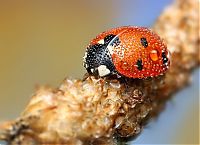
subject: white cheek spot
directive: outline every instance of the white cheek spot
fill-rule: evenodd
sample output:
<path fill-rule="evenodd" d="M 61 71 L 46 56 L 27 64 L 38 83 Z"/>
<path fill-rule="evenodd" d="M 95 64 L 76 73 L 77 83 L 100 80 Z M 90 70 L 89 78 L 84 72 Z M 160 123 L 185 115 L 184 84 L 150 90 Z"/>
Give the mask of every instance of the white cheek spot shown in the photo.
<path fill-rule="evenodd" d="M 104 44 L 104 42 L 105 44 L 104 39 L 102 39 L 98 41 L 98 44 Z"/>
<path fill-rule="evenodd" d="M 114 46 L 108 45 L 107 48 L 110 54 L 112 55 L 113 54 Z"/>
<path fill-rule="evenodd" d="M 87 52 L 85 52 L 84 56 L 83 56 L 83 65 L 85 65 L 87 69 L 86 58 L 87 57 Z M 86 64 L 86 65 L 85 65 Z"/>
<path fill-rule="evenodd" d="M 110 70 L 106 67 L 108 66 L 103 65 L 100 65 L 98 68 L 98 72 L 100 77 L 106 76 L 106 75 L 110 74 Z"/>
<path fill-rule="evenodd" d="M 94 69 L 91 69 L 91 72 L 94 73 Z"/>
<path fill-rule="evenodd" d="M 86 68 L 88 68 L 88 66 L 84 61 L 83 66 Z"/>

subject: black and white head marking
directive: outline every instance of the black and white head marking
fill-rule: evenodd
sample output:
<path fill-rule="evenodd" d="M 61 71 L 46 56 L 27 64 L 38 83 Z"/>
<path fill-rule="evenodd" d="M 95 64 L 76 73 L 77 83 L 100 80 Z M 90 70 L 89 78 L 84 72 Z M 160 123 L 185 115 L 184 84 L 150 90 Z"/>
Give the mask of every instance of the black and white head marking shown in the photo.
<path fill-rule="evenodd" d="M 119 45 L 120 42 L 118 37 L 116 35 L 110 34 L 111 35 L 107 35 L 104 39 L 99 40 L 97 44 L 88 46 L 88 47 L 85 54 L 83 62 L 84 67 L 87 69 L 88 73 L 93 74 L 93 75 L 103 77 L 113 73 L 116 72 L 113 63 L 111 55 L 112 55 L 114 46 Z"/>
<path fill-rule="evenodd" d="M 96 45 L 91 45 L 87 48 L 86 53 L 84 59 L 84 67 L 87 69 L 88 73 L 93 74 L 93 75 L 102 77 L 108 75 L 113 72 L 114 72 L 115 68 L 113 64 L 111 56 L 106 46 L 107 45 L 99 44 L 94 44 Z"/>
<path fill-rule="evenodd" d="M 114 48 L 115 47 L 119 45 L 121 43 L 118 36 L 113 34 L 109 34 L 111 35 L 107 35 L 104 39 L 104 41 L 107 46 L 107 48 L 111 55 L 113 54 Z"/>

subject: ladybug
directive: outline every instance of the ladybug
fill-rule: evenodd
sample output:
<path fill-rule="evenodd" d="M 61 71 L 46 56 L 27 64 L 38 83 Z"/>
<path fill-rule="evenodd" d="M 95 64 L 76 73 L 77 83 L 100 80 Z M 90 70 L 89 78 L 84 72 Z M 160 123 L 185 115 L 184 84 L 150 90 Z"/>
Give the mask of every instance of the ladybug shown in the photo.
<path fill-rule="evenodd" d="M 106 31 L 96 36 L 90 43 L 86 50 L 83 62 L 83 64 L 89 74 L 96 76 L 101 77 L 112 75 L 123 76 L 130 78 L 140 78 L 140 79 L 144 78 L 157 76 L 163 74 L 169 67 L 170 63 L 169 52 L 166 45 L 160 37 L 149 29 L 144 27 L 128 26 L 123 26 Z"/>

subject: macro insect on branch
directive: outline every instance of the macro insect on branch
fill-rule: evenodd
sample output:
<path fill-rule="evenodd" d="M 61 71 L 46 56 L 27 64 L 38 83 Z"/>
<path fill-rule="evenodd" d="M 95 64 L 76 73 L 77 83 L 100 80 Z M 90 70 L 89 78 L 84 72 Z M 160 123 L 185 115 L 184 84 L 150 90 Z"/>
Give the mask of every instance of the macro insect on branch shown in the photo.
<path fill-rule="evenodd" d="M 0 139 L 5 140 L 11 144 L 36 144 L 40 143 L 51 144 L 57 144 L 61 143 L 72 144 L 115 144 L 118 138 L 134 137 L 140 133 L 147 122 L 152 118 L 158 116 L 165 106 L 166 102 L 171 98 L 173 94 L 188 84 L 190 75 L 193 69 L 198 67 L 200 61 L 199 56 L 199 42 L 198 15 L 193 15 L 194 11 L 198 11 L 197 1 L 186 1 L 176 0 L 171 6 L 162 13 L 153 27 L 153 30 L 159 34 L 166 41 L 168 48 L 171 52 L 172 59 L 170 68 L 164 75 L 147 79 L 129 79 L 125 82 L 121 81 L 117 78 L 107 77 L 102 77 L 96 78 L 90 74 L 84 79 L 75 80 L 66 78 L 58 88 L 54 88 L 42 87 L 37 90 L 20 116 L 14 120 L 0 124 Z M 103 76 L 109 74 L 111 69 L 107 70 L 107 67 L 91 63 L 89 59 L 85 61 L 90 63 L 86 67 L 90 73 L 94 73 L 98 71 L 98 75 Z M 140 73 L 138 72 L 144 68 L 144 57 L 140 60 L 135 56 L 133 61 L 138 73 L 130 75 L 142 77 L 145 76 L 147 71 Z M 164 49 L 165 55 L 162 52 L 152 49 L 152 61 L 158 59 L 163 63 L 167 62 L 167 50 Z M 139 42 L 144 49 L 149 46 L 148 39 L 139 37 Z M 114 37 L 110 36 L 99 42 L 98 46 L 93 46 L 94 49 L 103 44 L 107 43 L 107 39 Z M 117 70 L 121 74 L 127 76 L 129 71 L 123 72 L 117 65 Z M 187 34 L 183 41 L 179 34 L 181 33 Z M 184 19 L 185 23 L 178 24 L 178 22 L 182 22 Z M 87 53 L 91 53 L 89 48 Z M 106 62 L 110 63 L 106 57 Z"/>

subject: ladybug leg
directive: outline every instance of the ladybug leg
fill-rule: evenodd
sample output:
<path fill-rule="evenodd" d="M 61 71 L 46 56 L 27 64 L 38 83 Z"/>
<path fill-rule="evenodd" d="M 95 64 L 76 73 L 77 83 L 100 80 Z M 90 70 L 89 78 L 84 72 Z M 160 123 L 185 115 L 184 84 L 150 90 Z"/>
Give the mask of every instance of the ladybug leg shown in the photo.
<path fill-rule="evenodd" d="M 91 75 L 89 73 L 85 73 L 83 76 L 82 82 L 83 81 L 84 81 Z"/>
<path fill-rule="evenodd" d="M 120 76 L 120 78 L 119 78 L 121 83 L 123 84 L 125 88 L 125 92 L 127 92 L 129 88 L 129 83 L 130 79 L 129 81 L 130 78 L 125 78 L 127 77 Z"/>

